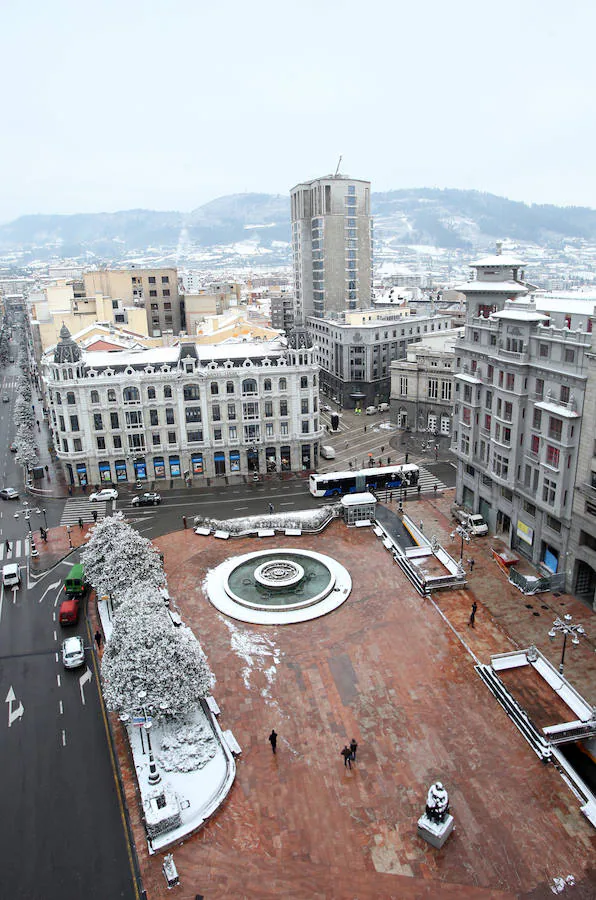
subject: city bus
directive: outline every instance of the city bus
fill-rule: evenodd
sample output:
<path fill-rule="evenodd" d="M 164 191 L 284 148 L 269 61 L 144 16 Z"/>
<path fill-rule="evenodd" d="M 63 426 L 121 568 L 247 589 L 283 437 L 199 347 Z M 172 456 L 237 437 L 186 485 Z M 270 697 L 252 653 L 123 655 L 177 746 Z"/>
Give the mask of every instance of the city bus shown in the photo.
<path fill-rule="evenodd" d="M 309 478 L 309 489 L 311 494 L 316 497 L 337 496 L 349 493 L 398 489 L 417 485 L 419 474 L 419 467 L 414 464 L 399 465 L 370 468 L 348 471 L 311 474 Z"/>

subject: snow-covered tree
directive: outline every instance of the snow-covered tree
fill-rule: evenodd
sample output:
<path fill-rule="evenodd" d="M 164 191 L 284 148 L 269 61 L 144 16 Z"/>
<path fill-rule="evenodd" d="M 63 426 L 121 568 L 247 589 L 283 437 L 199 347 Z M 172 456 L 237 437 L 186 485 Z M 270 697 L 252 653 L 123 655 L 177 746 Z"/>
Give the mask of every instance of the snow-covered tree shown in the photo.
<path fill-rule="evenodd" d="M 16 457 L 17 463 L 28 469 L 33 466 L 38 460 L 38 455 L 34 440 L 33 434 L 30 428 L 24 425 L 20 425 L 17 430 L 16 439 L 17 448 Z"/>
<path fill-rule="evenodd" d="M 122 605 L 129 605 L 138 609 L 149 609 L 151 608 L 163 611 L 165 607 L 165 602 L 163 596 L 154 582 L 137 582 L 121 593 L 118 602 L 118 609 Z"/>
<path fill-rule="evenodd" d="M 97 524 L 93 530 L 91 539 L 81 556 L 85 569 L 86 577 L 99 595 L 109 594 L 114 604 L 119 604 L 125 592 L 135 585 L 144 585 L 158 587 L 166 581 L 159 553 L 148 539 L 143 537 L 134 529 L 125 522 L 121 513 L 117 513 Z"/>
<path fill-rule="evenodd" d="M 27 400 L 20 394 L 15 401 L 15 420 L 17 427 L 23 425 L 27 426 L 31 428 L 34 425 L 35 419 L 31 405 L 29 395 L 29 400 Z"/>
<path fill-rule="evenodd" d="M 145 692 L 142 703 L 155 719 L 183 716 L 211 691 L 215 680 L 199 642 L 187 626 L 173 626 L 164 608 L 151 605 L 141 607 L 132 599 L 118 607 L 113 620 L 113 633 L 106 645 L 101 666 L 104 683 L 104 697 L 108 708 L 120 714 L 135 715 L 141 708 L 140 691 Z"/>
<path fill-rule="evenodd" d="M 17 380 L 17 391 L 19 398 L 23 398 L 27 403 L 28 407 L 29 407 L 31 403 L 32 393 L 30 383 L 28 379 L 21 374 Z"/>

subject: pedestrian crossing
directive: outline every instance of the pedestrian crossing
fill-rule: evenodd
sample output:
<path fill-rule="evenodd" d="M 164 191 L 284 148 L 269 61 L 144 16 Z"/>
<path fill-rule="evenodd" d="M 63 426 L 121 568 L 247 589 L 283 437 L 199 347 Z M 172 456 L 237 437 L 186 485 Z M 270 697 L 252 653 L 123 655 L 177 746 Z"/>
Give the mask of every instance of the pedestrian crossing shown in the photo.
<path fill-rule="evenodd" d="M 22 540 L 9 540 L 10 551 L 5 541 L 0 546 L 0 563 L 9 563 L 21 559 L 25 559 L 31 555 L 31 546 L 29 538 Z"/>
<path fill-rule="evenodd" d="M 98 521 L 106 517 L 107 501 L 90 502 L 88 498 L 69 498 L 66 502 L 62 515 L 60 523 L 61 526 L 72 525 L 77 525 L 80 519 L 86 524 L 95 522 L 93 513 L 96 512 Z"/>
<path fill-rule="evenodd" d="M 416 486 L 407 487 L 405 494 L 405 498 L 414 498 L 419 495 L 429 494 L 433 494 L 437 491 L 442 491 L 448 488 L 443 482 L 424 467 L 420 465 L 419 470 L 419 478 Z M 386 501 L 392 494 L 392 499 L 397 500 L 401 498 L 403 493 L 402 489 L 398 488 L 399 489 L 375 491 L 375 495 Z"/>

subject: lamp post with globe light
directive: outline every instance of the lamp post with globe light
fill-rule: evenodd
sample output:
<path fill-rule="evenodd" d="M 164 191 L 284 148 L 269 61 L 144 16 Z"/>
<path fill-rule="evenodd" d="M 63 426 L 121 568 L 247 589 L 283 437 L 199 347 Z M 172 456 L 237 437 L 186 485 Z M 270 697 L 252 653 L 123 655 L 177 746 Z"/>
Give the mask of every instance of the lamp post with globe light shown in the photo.
<path fill-rule="evenodd" d="M 563 643 L 561 659 L 559 666 L 559 672 L 562 676 L 564 669 L 564 662 L 567 638 L 570 634 L 572 638 L 572 644 L 579 645 L 579 634 L 586 634 L 582 624 L 572 624 L 572 615 L 566 614 L 562 620 L 558 616 L 553 624 L 551 630 L 548 632 L 548 636 L 553 642 L 558 632 L 563 634 Z"/>
<path fill-rule="evenodd" d="M 460 524 L 454 530 L 451 534 L 451 539 L 459 536 L 461 537 L 460 556 L 460 565 L 464 564 L 463 563 L 463 558 L 464 542 L 470 542 L 470 533 L 464 526 Z"/>

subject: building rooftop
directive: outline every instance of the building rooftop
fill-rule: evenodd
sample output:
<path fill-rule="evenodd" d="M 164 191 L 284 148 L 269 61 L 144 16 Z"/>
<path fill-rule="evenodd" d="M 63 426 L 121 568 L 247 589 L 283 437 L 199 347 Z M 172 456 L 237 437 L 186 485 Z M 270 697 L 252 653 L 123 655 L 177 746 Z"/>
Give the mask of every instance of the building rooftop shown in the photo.
<path fill-rule="evenodd" d="M 485 256 L 468 264 L 472 267 L 501 267 L 516 268 L 524 266 L 526 264 L 521 260 L 512 256 L 508 256 L 497 254 Z"/>
<path fill-rule="evenodd" d="M 511 281 L 485 281 L 477 280 L 453 285 L 452 289 L 466 294 L 471 293 L 502 293 L 511 294 L 515 293 L 520 294 L 528 293 L 528 287 L 519 282 Z"/>

